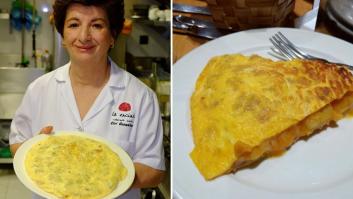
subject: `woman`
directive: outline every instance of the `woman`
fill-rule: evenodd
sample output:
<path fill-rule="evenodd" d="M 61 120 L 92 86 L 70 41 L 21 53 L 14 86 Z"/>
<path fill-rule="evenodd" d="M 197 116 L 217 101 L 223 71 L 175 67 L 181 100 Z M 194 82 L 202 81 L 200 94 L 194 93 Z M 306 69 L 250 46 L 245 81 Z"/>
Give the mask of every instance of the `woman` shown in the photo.
<path fill-rule="evenodd" d="M 162 127 L 158 103 L 155 94 L 135 77 L 119 68 L 108 57 L 108 51 L 114 44 L 116 36 L 120 33 L 124 21 L 123 0 L 57 0 L 54 4 L 54 18 L 56 28 L 63 38 L 63 45 L 68 52 L 70 59 L 69 63 L 39 78 L 30 84 L 12 122 L 10 138 L 11 150 L 14 155 L 20 144 L 39 133 L 50 133 L 53 127 L 57 130 L 76 130 L 88 132 L 109 139 L 126 150 L 135 163 L 136 175 L 132 188 L 122 198 L 139 198 L 139 188 L 156 186 L 161 180 L 165 171 L 162 141 Z"/>

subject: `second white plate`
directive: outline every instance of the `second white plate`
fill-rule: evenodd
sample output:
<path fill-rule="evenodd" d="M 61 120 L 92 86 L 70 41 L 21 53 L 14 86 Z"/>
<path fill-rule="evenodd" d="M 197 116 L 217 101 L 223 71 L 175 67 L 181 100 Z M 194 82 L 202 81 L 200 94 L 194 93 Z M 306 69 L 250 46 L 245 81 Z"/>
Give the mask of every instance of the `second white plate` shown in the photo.
<path fill-rule="evenodd" d="M 189 155 L 193 147 L 192 135 L 190 121 L 189 101 L 197 78 L 210 58 L 217 55 L 239 53 L 247 55 L 255 54 L 274 59 L 268 54 L 272 45 L 268 39 L 279 30 L 297 45 L 309 53 L 334 61 L 353 65 L 353 45 L 333 37 L 314 32 L 296 29 L 279 28 L 259 29 L 235 33 L 209 42 L 192 51 L 177 62 L 173 67 L 173 121 L 172 125 L 173 137 L 173 193 L 175 198 L 204 198 L 239 198 L 243 199 L 250 198 L 274 199 L 293 198 L 307 199 L 318 198 L 322 199 L 337 198 L 353 198 L 353 153 L 353 119 L 345 119 L 339 122 L 337 128 L 329 128 L 305 141 L 299 141 L 294 145 L 281 157 L 268 159 L 260 163 L 257 167 L 244 169 L 232 174 L 226 175 L 211 181 L 205 181 L 192 162 Z"/>

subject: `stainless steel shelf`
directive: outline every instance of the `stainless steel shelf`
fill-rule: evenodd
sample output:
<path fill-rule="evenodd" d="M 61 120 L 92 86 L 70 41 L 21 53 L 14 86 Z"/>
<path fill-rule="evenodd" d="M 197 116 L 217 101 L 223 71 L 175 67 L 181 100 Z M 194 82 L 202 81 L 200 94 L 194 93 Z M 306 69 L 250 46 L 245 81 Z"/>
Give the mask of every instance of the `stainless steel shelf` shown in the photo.
<path fill-rule="evenodd" d="M 134 22 L 138 23 L 152 26 L 156 27 L 160 27 L 169 28 L 170 26 L 170 21 L 164 21 L 150 20 L 143 17 L 137 16 L 133 16 L 131 17 L 133 21 Z"/>
<path fill-rule="evenodd" d="M 0 164 L 6 164 L 13 163 L 13 158 L 0 158 Z"/>
<path fill-rule="evenodd" d="M 10 17 L 9 13 L 0 13 L 0 19 L 9 19 Z"/>

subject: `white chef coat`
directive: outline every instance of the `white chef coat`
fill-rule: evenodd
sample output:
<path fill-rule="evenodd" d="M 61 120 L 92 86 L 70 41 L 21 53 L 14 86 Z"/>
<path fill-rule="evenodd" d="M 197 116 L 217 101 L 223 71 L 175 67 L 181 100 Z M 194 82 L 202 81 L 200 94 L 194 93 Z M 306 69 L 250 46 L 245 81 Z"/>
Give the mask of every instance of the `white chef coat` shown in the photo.
<path fill-rule="evenodd" d="M 81 120 L 71 85 L 69 74 L 70 63 L 40 77 L 30 84 L 25 94 L 21 104 L 14 117 L 11 125 L 10 144 L 20 143 L 36 135 L 44 127 L 50 125 L 54 126 L 54 131 L 66 130 L 77 131 L 82 131 L 102 137 L 111 141 L 122 147 L 130 156 L 134 162 L 138 162 L 160 170 L 165 170 L 163 144 L 163 133 L 158 101 L 153 91 L 146 86 L 134 76 L 116 66 L 114 62 L 110 60 L 111 65 L 110 76 L 109 80 L 104 87 L 85 117 Z M 132 189 L 119 198 L 140 198 L 140 189 Z"/>

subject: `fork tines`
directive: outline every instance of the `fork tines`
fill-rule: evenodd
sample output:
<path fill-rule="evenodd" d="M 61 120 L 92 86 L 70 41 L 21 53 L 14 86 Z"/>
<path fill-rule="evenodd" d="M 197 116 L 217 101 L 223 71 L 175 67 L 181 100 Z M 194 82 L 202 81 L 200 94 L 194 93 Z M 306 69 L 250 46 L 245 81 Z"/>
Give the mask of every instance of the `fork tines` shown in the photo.
<path fill-rule="evenodd" d="M 309 59 L 308 55 L 297 47 L 290 41 L 280 32 L 279 32 L 270 38 L 271 43 L 282 53 L 282 57 L 283 55 L 288 59 L 293 59 L 297 58 L 302 59 Z"/>
<path fill-rule="evenodd" d="M 296 46 L 280 32 L 278 32 L 269 39 L 271 43 L 272 43 L 274 47 L 271 47 L 271 50 L 275 53 L 275 57 L 283 59 L 284 58 L 288 60 L 297 59 L 322 60 L 321 61 L 327 62 L 346 67 L 350 70 L 353 70 L 353 66 L 348 65 L 346 64 L 338 63 L 334 63 L 324 59 L 310 55 L 301 50 Z"/>

